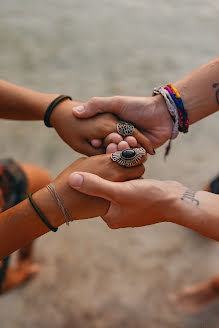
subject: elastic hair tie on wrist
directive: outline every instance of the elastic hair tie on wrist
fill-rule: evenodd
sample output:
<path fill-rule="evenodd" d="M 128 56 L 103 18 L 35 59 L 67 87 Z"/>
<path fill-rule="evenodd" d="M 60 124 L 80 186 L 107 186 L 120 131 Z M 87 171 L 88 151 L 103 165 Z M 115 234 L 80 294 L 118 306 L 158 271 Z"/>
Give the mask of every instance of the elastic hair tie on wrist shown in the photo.
<path fill-rule="evenodd" d="M 32 193 L 29 193 L 28 196 L 30 203 L 35 211 L 38 215 L 42 221 L 47 227 L 48 228 L 52 231 L 55 232 L 59 229 L 55 227 L 50 224 L 50 223 L 45 217 L 34 201 L 32 197 Z"/>
<path fill-rule="evenodd" d="M 44 116 L 44 124 L 48 127 L 52 127 L 51 123 L 50 122 L 50 117 L 55 107 L 61 102 L 67 99 L 72 100 L 72 98 L 70 96 L 66 95 L 61 95 L 59 96 L 52 101 L 47 108 Z"/>

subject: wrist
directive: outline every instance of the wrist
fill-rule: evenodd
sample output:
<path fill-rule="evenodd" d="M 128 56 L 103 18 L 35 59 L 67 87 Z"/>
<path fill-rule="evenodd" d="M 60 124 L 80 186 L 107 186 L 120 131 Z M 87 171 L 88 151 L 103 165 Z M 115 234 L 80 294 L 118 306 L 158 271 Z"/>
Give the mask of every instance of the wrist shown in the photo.
<path fill-rule="evenodd" d="M 34 103 L 31 105 L 30 103 L 30 107 L 31 106 L 36 108 L 37 117 L 34 119 L 39 120 L 44 120 L 44 116 L 47 109 L 49 105 L 49 104 L 59 95 L 55 94 L 37 93 L 37 96 L 33 99 L 35 99 Z"/>
<path fill-rule="evenodd" d="M 178 191 L 175 196 L 173 201 L 172 212 L 169 221 L 176 224 L 190 228 L 195 229 L 195 225 L 200 221 L 200 219 L 203 215 L 202 207 L 200 205 L 200 196 L 202 196 L 203 191 L 193 191 L 189 189 L 186 187 L 182 186 Z"/>
<path fill-rule="evenodd" d="M 163 221 L 167 222 L 171 222 L 177 224 L 182 224 L 183 219 L 185 215 L 186 209 L 187 201 L 182 201 L 182 199 L 181 199 L 185 193 L 188 189 L 188 188 L 183 185 L 182 184 L 175 181 L 165 181 L 164 184 L 164 188 L 163 205 L 162 209 L 163 217 Z"/>
<path fill-rule="evenodd" d="M 54 200 L 49 192 L 46 188 L 44 188 L 38 191 L 39 192 L 34 193 L 33 197 L 35 202 L 52 226 L 57 227 L 58 227 L 66 222 L 65 219 L 60 210 L 57 203 Z"/>
<path fill-rule="evenodd" d="M 165 130 L 166 140 L 170 139 L 172 134 L 173 122 L 169 112 L 166 104 L 164 100 L 162 95 L 158 95 L 151 97 L 151 99 L 152 112 L 153 112 L 156 114 L 157 118 L 157 124 L 163 128 L 165 128 Z"/>
<path fill-rule="evenodd" d="M 64 118 L 69 119 L 69 114 L 70 112 L 71 114 L 70 118 L 71 117 L 73 117 L 74 118 L 72 114 L 72 109 L 73 105 L 72 100 L 68 99 L 64 99 L 64 100 L 57 104 L 52 111 L 51 115 L 49 120 L 51 125 L 55 128 L 57 124 L 58 126 L 63 117 Z M 58 96 L 56 95 L 53 100 Z"/>

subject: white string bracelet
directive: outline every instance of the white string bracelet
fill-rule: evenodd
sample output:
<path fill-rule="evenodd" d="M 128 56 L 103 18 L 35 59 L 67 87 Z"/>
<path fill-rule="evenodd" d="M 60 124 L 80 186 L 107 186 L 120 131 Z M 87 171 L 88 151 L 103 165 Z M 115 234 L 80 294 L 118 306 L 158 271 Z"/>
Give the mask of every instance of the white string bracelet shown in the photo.
<path fill-rule="evenodd" d="M 174 102 L 169 94 L 168 90 L 164 89 L 162 86 L 158 88 L 154 88 L 153 92 L 153 96 L 158 94 L 162 95 L 167 106 L 167 108 L 173 120 L 173 125 L 171 139 L 176 139 L 179 133 L 179 122 L 178 111 L 176 106 Z"/>
<path fill-rule="evenodd" d="M 68 226 L 70 221 L 73 221 L 73 219 L 69 212 L 68 211 L 65 207 L 63 202 L 56 191 L 56 190 L 53 184 L 51 183 L 45 187 L 47 188 L 47 189 L 50 193 L 58 205 L 62 212 L 64 217 L 65 217 L 66 223 Z"/>

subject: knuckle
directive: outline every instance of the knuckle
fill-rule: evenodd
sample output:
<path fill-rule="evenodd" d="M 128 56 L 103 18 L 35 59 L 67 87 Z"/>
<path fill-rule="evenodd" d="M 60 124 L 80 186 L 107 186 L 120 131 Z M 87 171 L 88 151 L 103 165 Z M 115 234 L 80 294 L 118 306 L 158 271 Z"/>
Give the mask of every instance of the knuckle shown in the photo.
<path fill-rule="evenodd" d="M 122 100 L 121 96 L 115 95 L 117 96 L 113 96 L 112 99 L 111 97 L 113 106 L 118 106 L 119 108 L 122 104 Z"/>
<path fill-rule="evenodd" d="M 121 100 L 121 96 L 117 95 L 113 96 L 112 99 L 116 102 L 122 101 Z"/>
<path fill-rule="evenodd" d="M 108 135 L 113 132 L 115 132 L 115 126 L 114 122 L 113 122 L 110 120 L 106 120 L 102 126 L 101 128 L 105 134 L 106 133 Z"/>
<path fill-rule="evenodd" d="M 115 122 L 119 121 L 117 119 L 113 114 L 109 113 L 105 113 L 101 115 L 103 116 L 101 117 L 105 117 L 103 118 L 107 121 L 109 121 L 109 120 L 115 124 Z"/>
<path fill-rule="evenodd" d="M 98 106 L 99 102 L 99 98 L 97 97 L 92 97 L 88 102 L 88 106 L 93 107 L 94 107 Z"/>

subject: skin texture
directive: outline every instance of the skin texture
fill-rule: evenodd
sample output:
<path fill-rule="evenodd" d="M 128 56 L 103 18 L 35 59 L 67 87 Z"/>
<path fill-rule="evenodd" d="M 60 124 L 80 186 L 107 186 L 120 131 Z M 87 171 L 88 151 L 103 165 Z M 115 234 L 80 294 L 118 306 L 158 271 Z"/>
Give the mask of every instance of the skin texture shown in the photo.
<path fill-rule="evenodd" d="M 117 115 L 123 119 L 135 123 L 136 127 L 146 136 L 150 139 L 154 148 L 161 146 L 163 144 L 171 137 L 172 125 L 173 124 L 162 96 L 150 97 L 134 97 L 114 96 L 116 97 L 97 98 L 93 98 L 81 108 L 74 108 L 74 115 L 77 117 L 84 118 L 91 117 L 99 113 L 109 112 Z M 192 124 L 213 113 L 219 110 L 219 56 L 207 64 L 195 70 L 180 80 L 173 84 L 179 92 L 183 100 L 184 105 L 188 112 L 189 123 Z"/>
<path fill-rule="evenodd" d="M 170 301 L 182 311 L 194 314 L 203 311 L 211 305 L 218 301 L 219 297 L 219 274 L 207 280 L 190 285 L 185 286 L 169 296 Z M 208 184 L 202 190 L 209 192 L 211 191 L 210 185 Z"/>
<path fill-rule="evenodd" d="M 84 181 L 81 187 L 74 183 L 74 179 L 71 177 L 72 186 L 85 193 L 102 197 L 111 201 L 111 205 L 108 213 L 104 218 L 109 226 L 113 228 L 141 226 L 156 223 L 162 221 L 170 221 L 193 229 L 204 235 L 219 241 L 219 220 L 218 216 L 219 204 L 219 196 L 202 191 L 195 193 L 186 189 L 189 189 L 176 182 L 163 182 L 154 180 L 134 181 L 130 181 L 123 184 L 112 184 L 97 177 L 90 175 L 83 175 Z M 168 112 L 167 107 L 161 95 L 157 96 L 145 98 L 137 97 L 123 97 L 119 96 L 104 98 L 93 98 L 83 106 L 74 109 L 74 115 L 81 118 L 91 117 L 99 113 L 109 112 L 117 115 L 123 119 L 135 123 L 138 128 L 149 138 L 152 143 L 153 147 L 159 147 L 170 138 L 173 123 Z M 219 110 L 219 85 L 218 81 L 219 71 L 219 56 L 209 63 L 192 72 L 174 84 L 181 96 L 188 113 L 189 122 L 192 124 Z"/>
<path fill-rule="evenodd" d="M 169 296 L 169 298 L 179 309 L 189 313 L 197 313 L 202 311 L 206 309 L 210 305 L 217 301 L 219 297 L 219 275 L 218 275 L 206 281 L 195 284 L 190 286 L 186 286 L 177 292 Z"/>
<path fill-rule="evenodd" d="M 75 150 L 88 156 L 102 154 L 106 152 L 106 147 L 108 146 L 109 142 L 106 141 L 110 138 L 108 136 L 113 134 L 114 137 L 110 139 L 116 144 L 120 142 L 118 138 L 119 135 L 115 132 L 117 128 L 117 123 L 120 121 L 114 115 L 107 113 L 101 115 L 97 115 L 90 119 L 79 119 L 72 115 L 72 101 L 66 101 L 65 106 L 61 103 L 55 108 L 53 113 L 51 117 L 51 122 L 54 127 L 61 138 Z M 149 140 L 141 133 L 136 129 L 135 130 L 133 136 L 137 141 L 144 148 L 153 156 L 153 148 Z M 98 140 L 102 145 L 98 148 L 92 146 L 92 140 Z M 129 144 L 126 142 L 126 148 L 129 148 Z M 104 143 L 104 139 L 106 140 Z"/>
<path fill-rule="evenodd" d="M 79 152 L 89 156 L 92 155 L 103 154 L 106 150 L 102 143 L 104 139 L 111 133 L 116 131 L 116 126 L 119 121 L 120 120 L 111 114 L 100 115 L 90 119 L 84 120 L 77 118 L 72 115 L 72 108 L 81 105 L 81 103 L 68 100 L 65 100 L 57 105 L 51 114 L 50 121 L 52 125 L 60 136 L 70 147 Z M 48 106 L 59 94 L 46 94 L 24 88 L 2 80 L 0 80 L 0 117 L 4 119 L 23 120 L 43 120 L 45 112 Z M 134 136 L 141 145 L 151 154 L 153 154 L 152 147 L 149 142 L 137 129 Z M 91 145 L 92 139 L 96 139 L 101 144 L 99 148 Z"/>
<path fill-rule="evenodd" d="M 108 212 L 103 217 L 103 218 L 110 228 L 115 229 L 129 227 L 137 227 L 154 224 L 155 223 L 166 221 L 167 215 L 163 210 L 167 201 L 171 202 L 175 197 L 173 192 L 177 192 L 180 196 L 180 189 L 184 191 L 186 188 L 175 182 L 167 182 L 152 180 L 146 180 L 144 179 L 129 181 L 122 183 L 112 183 L 104 180 L 92 174 L 85 174 L 78 172 L 71 175 L 70 179 L 70 183 L 72 187 L 85 193 L 98 196 L 108 200 L 111 202 Z M 83 177 L 83 181 L 81 186 L 77 186 L 74 182 L 74 178 L 77 173 Z"/>
<path fill-rule="evenodd" d="M 165 143 L 171 136 L 172 128 L 172 121 L 162 97 L 161 96 L 151 97 L 137 97 L 115 96 L 116 97 L 96 98 L 92 98 L 88 103 L 84 104 L 84 111 L 80 110 L 78 111 L 76 106 L 73 112 L 76 117 L 84 118 L 91 117 L 97 113 L 101 113 L 108 112 L 113 113 L 117 115 L 122 119 L 132 122 L 151 142 L 154 148 L 158 147 Z"/>
<path fill-rule="evenodd" d="M 81 192 L 91 195 L 98 196 L 110 201 L 109 211 L 103 217 L 109 227 L 115 229 L 129 227 L 138 227 L 166 221 L 175 223 L 192 229 L 208 237 L 219 241 L 219 196 L 205 191 L 192 192 L 188 188 L 177 182 L 173 181 L 163 181 L 142 179 L 138 180 L 129 181 L 122 183 L 116 183 L 110 182 L 92 174 L 78 172 L 70 176 L 70 183 L 72 187 Z M 79 182 L 78 175 L 82 177 L 80 184 Z"/>
<path fill-rule="evenodd" d="M 68 183 L 69 176 L 72 172 L 80 170 L 94 173 L 99 175 L 103 178 L 113 181 L 124 181 L 128 179 L 135 179 L 140 177 L 144 172 L 144 166 L 140 162 L 138 167 L 126 168 L 119 165 L 110 159 L 110 155 L 107 154 L 88 158 L 82 158 L 73 163 L 56 178 L 53 183 L 58 193 L 72 217 L 76 219 L 82 219 L 95 217 L 99 215 L 104 215 L 107 211 L 110 203 L 106 200 L 85 195 L 71 188 Z M 24 246 L 33 240 L 49 231 L 47 227 L 42 222 L 31 206 L 29 200 L 25 200 L 16 206 L 0 214 L 0 237 L 6 241 L 0 245 L 0 259 L 4 258 L 14 251 Z M 58 206 L 46 188 L 43 188 L 34 194 L 33 198 L 37 205 L 46 216 L 52 225 L 57 227 L 64 223 L 65 220 Z M 3 237 L 7 235 L 7 240 Z M 145 157 L 142 162 L 147 158 Z"/>
<path fill-rule="evenodd" d="M 37 263 L 32 262 L 33 248 L 33 242 L 20 249 L 17 255 L 17 260 L 14 266 L 9 265 L 2 287 L 2 294 L 10 290 L 19 286 L 25 282 L 30 279 L 38 273 L 40 268 Z M 27 193 L 33 193 L 37 191 L 42 188 L 49 183 L 50 183 L 51 179 L 50 174 L 45 170 L 41 168 L 31 165 L 24 163 L 19 164 L 23 170 L 26 176 L 28 184 Z M 0 192 L 0 203 L 2 199 L 2 207 L 3 205 L 3 198 Z"/>

